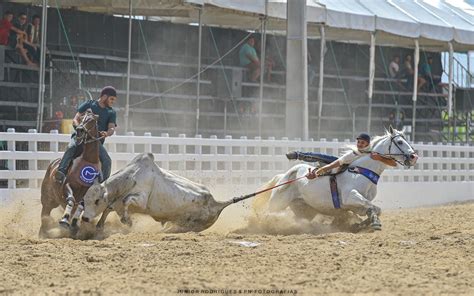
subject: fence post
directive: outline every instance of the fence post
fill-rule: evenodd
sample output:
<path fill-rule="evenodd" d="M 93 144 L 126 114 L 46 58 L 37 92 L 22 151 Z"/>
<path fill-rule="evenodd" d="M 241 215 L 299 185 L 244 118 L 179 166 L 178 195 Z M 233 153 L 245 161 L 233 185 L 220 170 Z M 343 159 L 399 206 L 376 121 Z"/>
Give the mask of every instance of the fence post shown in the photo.
<path fill-rule="evenodd" d="M 427 144 L 428 146 L 426 151 L 426 155 L 430 160 L 427 165 L 428 173 L 428 180 L 429 182 L 433 182 L 434 181 L 433 172 L 434 168 L 433 153 L 433 142 L 428 142 Z"/>
<path fill-rule="evenodd" d="M 186 151 L 186 146 L 183 140 L 183 143 L 179 144 L 178 147 L 178 152 L 180 156 L 183 160 L 179 161 L 178 162 L 178 166 L 179 174 L 184 175 L 186 174 L 185 166 L 186 162 L 184 159 L 185 159 Z M 179 138 L 185 140 L 186 136 L 185 134 L 179 134 Z"/>
<path fill-rule="evenodd" d="M 111 169 L 112 173 L 118 169 L 117 163 L 118 163 L 117 159 L 114 156 L 114 155 L 117 151 L 117 144 L 112 142 L 106 142 L 105 145 L 107 145 L 107 150 L 109 153 L 112 160 L 112 167 Z"/>
<path fill-rule="evenodd" d="M 152 144 L 150 143 L 146 143 L 144 146 L 144 152 L 147 153 L 152 153 Z M 144 137 L 149 137 L 150 139 L 151 135 L 152 137 L 151 132 L 145 132 L 144 135 Z"/>
<path fill-rule="evenodd" d="M 210 145 L 210 154 L 214 156 L 214 160 L 212 162 L 211 160 L 210 167 L 212 172 L 217 173 L 217 159 L 216 161 L 217 155 L 217 141 L 213 141 L 214 143 Z M 210 139 L 215 140 L 217 140 L 217 136 L 216 135 L 212 135 L 211 134 Z"/>
<path fill-rule="evenodd" d="M 52 152 L 59 152 L 59 142 L 57 140 L 53 140 L 49 142 L 49 150 Z M 50 130 L 50 134 L 53 134 L 57 135 L 59 134 L 58 130 Z"/>
<path fill-rule="evenodd" d="M 326 138 L 321 138 L 320 141 L 321 142 L 323 143 L 320 148 L 320 153 L 327 154 L 327 148 L 325 144 L 326 142 Z"/>
<path fill-rule="evenodd" d="M 16 159 L 9 159 L 8 162 L 8 170 L 14 174 L 15 174 L 16 170 Z M 17 151 L 16 150 L 16 144 L 14 140 L 12 140 L 7 142 L 7 147 L 8 151 L 13 152 Z M 16 179 L 14 178 L 9 178 L 8 181 L 8 188 L 11 189 L 15 189 L 16 187 Z M 15 133 L 15 129 L 13 128 L 8 128 L 6 133 L 10 133 L 14 134 Z"/>
<path fill-rule="evenodd" d="M 247 178 L 245 174 L 246 174 L 247 170 L 247 158 L 245 157 L 247 154 L 247 147 L 246 145 L 242 145 L 240 148 L 240 155 L 244 156 L 243 157 L 243 159 L 240 163 L 240 169 L 242 176 L 240 179 L 240 184 L 245 185 L 243 184 L 247 184 Z M 245 136 L 241 136 L 240 139 L 246 141 L 247 139 L 247 137 Z"/>
<path fill-rule="evenodd" d="M 195 153 L 194 162 L 194 177 L 201 183 L 203 183 L 203 178 L 198 176 L 202 176 L 201 172 L 202 170 L 202 145 L 200 142 L 194 145 L 194 155 Z M 202 139 L 202 135 L 198 134 L 194 136 L 197 139 Z"/>
<path fill-rule="evenodd" d="M 170 155 L 169 154 L 169 146 L 168 142 L 161 144 L 161 153 L 166 156 Z M 169 170 L 169 161 L 167 161 L 163 160 L 161 163 L 162 168 Z M 165 138 L 169 138 L 169 134 L 167 133 L 163 133 L 162 132 L 161 137 Z"/>
<path fill-rule="evenodd" d="M 225 138 L 226 146 L 225 144 L 224 151 L 226 157 L 226 161 L 224 162 L 225 172 L 226 170 L 224 181 L 225 179 L 225 184 L 232 184 L 233 177 L 232 170 L 232 159 L 233 161 L 232 154 L 232 146 L 226 144 L 232 143 L 232 136 L 230 135 L 226 135 Z"/>
<path fill-rule="evenodd" d="M 460 143 L 455 143 L 454 152 L 454 159 L 455 161 L 452 167 L 455 167 L 451 169 L 453 170 L 454 168 L 454 173 L 456 174 L 452 180 L 459 181 L 461 181 L 461 176 L 459 173 L 461 169 L 461 154 L 460 149 L 461 151 L 461 147 Z"/>
<path fill-rule="evenodd" d="M 269 137 L 268 140 L 270 141 L 269 146 L 269 155 L 270 155 L 272 159 L 269 163 L 268 169 L 273 175 L 275 172 L 275 163 L 276 159 L 275 148 L 274 142 L 275 144 L 275 137 Z"/>
<path fill-rule="evenodd" d="M 255 139 L 255 147 L 254 145 L 255 151 L 254 153 L 257 157 L 253 159 L 257 159 L 255 162 L 255 171 L 260 173 L 261 175 L 261 169 L 262 165 L 261 160 L 261 137 L 259 136 L 257 136 L 253 139 Z M 256 177 L 253 181 L 257 184 L 261 183 L 261 177 Z"/>
<path fill-rule="evenodd" d="M 126 148 L 126 152 L 134 154 L 135 152 L 134 138 L 133 140 L 132 138 L 130 142 L 130 140 L 127 140 Z M 129 132 L 127 132 L 126 135 L 130 137 L 134 137 L 135 135 L 133 131 Z"/>
<path fill-rule="evenodd" d="M 34 135 L 29 135 L 28 138 L 31 139 L 35 139 L 31 141 L 28 141 L 28 151 L 33 153 L 31 154 L 36 154 L 37 150 L 37 143 Z M 29 174 L 31 174 L 37 171 L 38 167 L 37 166 L 37 159 L 31 159 L 29 160 L 28 161 L 28 166 Z M 28 179 L 29 188 L 37 188 L 37 179 L 33 178 Z M 29 129 L 28 132 L 30 134 L 36 134 L 38 130 L 34 129 Z"/>
<path fill-rule="evenodd" d="M 289 138 L 287 137 L 282 137 L 281 140 L 284 144 L 284 149 L 282 150 L 282 154 L 283 153 L 287 154 L 285 153 L 289 152 Z M 281 163 L 281 168 L 284 172 L 285 171 L 290 168 L 289 167 L 293 165 L 294 164 L 288 161 L 283 160 L 279 163 Z"/>

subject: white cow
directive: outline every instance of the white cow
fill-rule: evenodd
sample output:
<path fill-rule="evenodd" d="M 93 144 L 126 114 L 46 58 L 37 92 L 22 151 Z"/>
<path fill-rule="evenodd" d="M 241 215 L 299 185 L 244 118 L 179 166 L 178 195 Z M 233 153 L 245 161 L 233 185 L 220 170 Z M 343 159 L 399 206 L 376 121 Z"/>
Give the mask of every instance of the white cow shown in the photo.
<path fill-rule="evenodd" d="M 84 197 L 84 205 L 83 222 L 89 222 L 101 213 L 103 213 L 97 225 L 97 229 L 102 229 L 107 216 L 113 209 L 120 216 L 122 222 L 131 225 L 129 213 L 142 213 L 150 216 L 163 224 L 170 222 L 165 225 L 165 232 L 183 232 L 194 231 L 198 232 L 209 228 L 217 219 L 224 208 L 238 200 L 234 199 L 226 202 L 216 202 L 208 189 L 204 186 L 191 181 L 159 167 L 155 164 L 153 154 L 145 153 L 137 156 L 125 167 L 113 175 L 107 180 L 101 184 L 96 183 L 89 189 Z"/>

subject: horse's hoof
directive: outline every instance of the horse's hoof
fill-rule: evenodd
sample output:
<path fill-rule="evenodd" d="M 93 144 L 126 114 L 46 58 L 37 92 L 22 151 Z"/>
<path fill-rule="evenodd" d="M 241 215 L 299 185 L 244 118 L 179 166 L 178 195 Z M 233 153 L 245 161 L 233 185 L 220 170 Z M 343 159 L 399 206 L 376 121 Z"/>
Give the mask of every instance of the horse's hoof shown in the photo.
<path fill-rule="evenodd" d="M 62 228 L 66 229 L 69 229 L 70 227 L 70 225 L 68 221 L 62 220 L 60 222 L 59 220 L 59 224 Z"/>
<path fill-rule="evenodd" d="M 380 231 L 382 229 L 382 225 L 379 223 L 373 223 L 372 225 L 371 223 L 371 227 L 373 230 Z"/>
<path fill-rule="evenodd" d="M 133 226 L 132 225 L 132 220 L 130 218 L 126 218 L 122 217 L 120 221 L 121 221 L 121 223 L 128 226 L 129 227 Z"/>

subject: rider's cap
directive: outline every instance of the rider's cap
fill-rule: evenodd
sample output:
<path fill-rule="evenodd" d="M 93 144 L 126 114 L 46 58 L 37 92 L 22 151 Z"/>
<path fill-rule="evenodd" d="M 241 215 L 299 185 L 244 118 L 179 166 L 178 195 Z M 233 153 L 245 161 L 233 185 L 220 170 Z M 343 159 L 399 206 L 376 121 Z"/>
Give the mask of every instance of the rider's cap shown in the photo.
<path fill-rule="evenodd" d="M 116 89 L 114 87 L 110 86 L 108 86 L 104 87 L 101 91 L 100 97 L 101 96 L 105 95 L 109 96 L 113 96 L 116 97 L 117 95 Z"/>
<path fill-rule="evenodd" d="M 360 139 L 367 141 L 369 144 L 370 142 L 370 136 L 366 133 L 362 133 L 355 139 L 359 140 Z"/>

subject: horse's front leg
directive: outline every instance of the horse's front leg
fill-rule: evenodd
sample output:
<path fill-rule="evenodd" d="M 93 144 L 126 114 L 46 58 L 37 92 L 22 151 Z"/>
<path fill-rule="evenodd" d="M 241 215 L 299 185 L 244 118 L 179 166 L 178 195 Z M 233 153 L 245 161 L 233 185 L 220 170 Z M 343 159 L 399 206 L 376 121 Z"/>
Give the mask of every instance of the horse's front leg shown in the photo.
<path fill-rule="evenodd" d="M 62 217 L 60 221 L 59 222 L 60 225 L 66 228 L 70 228 L 69 220 L 71 216 L 71 213 L 74 207 L 75 203 L 75 199 L 73 195 L 73 191 L 68 182 L 65 184 L 66 196 L 66 207 Z"/>
<path fill-rule="evenodd" d="M 81 201 L 76 208 L 76 209 L 72 218 L 71 223 L 71 235 L 74 236 L 76 235 L 79 230 L 79 226 L 78 222 L 81 215 L 84 210 L 84 203 L 85 202 Z"/>
<path fill-rule="evenodd" d="M 357 214 L 361 216 L 367 215 L 368 218 L 364 221 L 360 223 L 360 227 L 370 225 L 372 229 L 377 230 L 381 230 L 381 223 L 378 216 L 380 215 L 381 209 L 373 204 L 370 200 L 367 199 L 354 188 L 347 196 L 343 197 L 343 205 L 344 209 L 350 210 Z"/>

